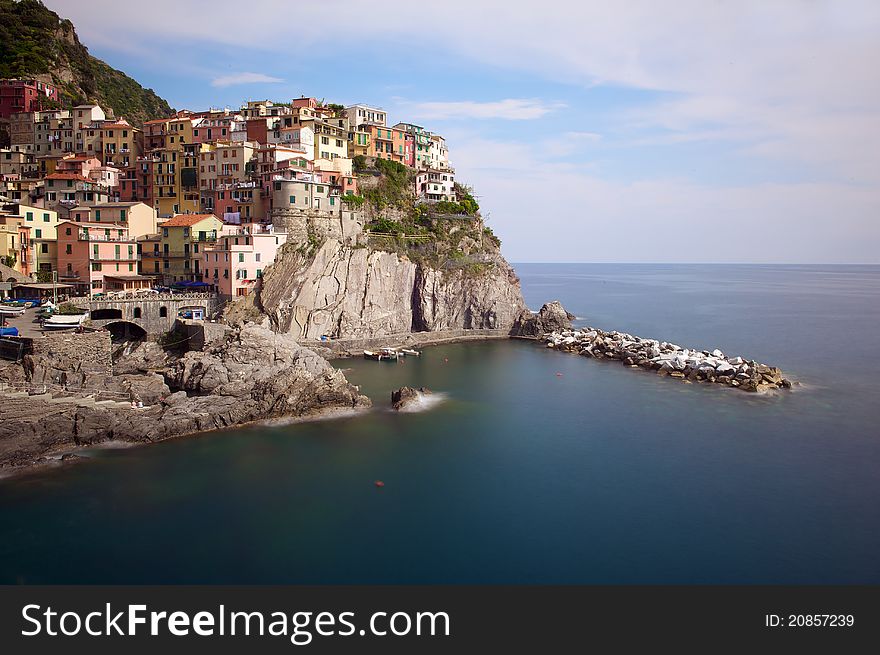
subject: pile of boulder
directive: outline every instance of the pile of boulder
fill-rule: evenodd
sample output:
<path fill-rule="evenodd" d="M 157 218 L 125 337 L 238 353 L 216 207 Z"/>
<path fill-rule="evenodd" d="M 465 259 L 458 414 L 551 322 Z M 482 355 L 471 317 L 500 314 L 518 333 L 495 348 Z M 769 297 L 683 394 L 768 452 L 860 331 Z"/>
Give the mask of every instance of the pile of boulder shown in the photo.
<path fill-rule="evenodd" d="M 550 332 L 543 337 L 547 347 L 588 357 L 617 360 L 631 367 L 656 371 L 659 375 L 682 379 L 691 382 L 713 382 L 751 392 L 758 392 L 780 388 L 792 388 L 792 382 L 784 377 L 780 369 L 740 357 L 728 357 L 718 349 L 710 351 L 684 348 L 675 344 L 653 339 L 647 339 L 616 331 L 607 332 L 596 328 L 587 327 L 575 330 L 570 329 Z"/>

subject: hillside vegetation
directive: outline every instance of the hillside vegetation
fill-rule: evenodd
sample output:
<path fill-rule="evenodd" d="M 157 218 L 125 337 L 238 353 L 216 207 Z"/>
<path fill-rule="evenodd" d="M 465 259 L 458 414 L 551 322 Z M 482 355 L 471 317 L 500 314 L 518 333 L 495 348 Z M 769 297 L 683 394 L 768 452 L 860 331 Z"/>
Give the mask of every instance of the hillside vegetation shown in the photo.
<path fill-rule="evenodd" d="M 146 120 L 170 115 L 173 111 L 169 104 L 152 90 L 143 87 L 131 77 L 89 54 L 88 50 L 79 40 L 72 21 L 61 18 L 38 0 L 0 0 L 0 78 L 31 77 L 56 84 L 59 88 L 63 106 L 69 106 L 86 102 L 95 102 L 118 117 L 123 117 L 138 126 Z"/>

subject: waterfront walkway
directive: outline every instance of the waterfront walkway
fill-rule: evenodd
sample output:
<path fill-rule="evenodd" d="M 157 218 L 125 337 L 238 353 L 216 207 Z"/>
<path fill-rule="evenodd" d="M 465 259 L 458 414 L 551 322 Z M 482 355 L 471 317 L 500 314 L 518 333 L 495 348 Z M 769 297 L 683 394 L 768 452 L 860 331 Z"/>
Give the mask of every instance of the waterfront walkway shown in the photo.
<path fill-rule="evenodd" d="M 505 339 L 510 338 L 509 329 L 452 329 L 446 330 L 419 332 L 410 332 L 370 338 L 355 338 L 331 339 L 326 341 L 316 340 L 300 340 L 301 344 L 309 348 L 329 350 L 331 355 L 336 357 L 359 356 L 366 350 L 388 347 L 419 347 L 474 340 Z"/>

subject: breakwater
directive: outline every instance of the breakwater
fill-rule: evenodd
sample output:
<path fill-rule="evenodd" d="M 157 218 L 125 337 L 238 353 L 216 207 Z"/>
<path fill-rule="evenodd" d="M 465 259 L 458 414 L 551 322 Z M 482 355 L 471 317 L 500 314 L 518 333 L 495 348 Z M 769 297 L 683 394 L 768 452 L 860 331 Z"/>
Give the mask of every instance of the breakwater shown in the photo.
<path fill-rule="evenodd" d="M 549 348 L 593 358 L 617 360 L 630 367 L 656 371 L 657 374 L 692 382 L 707 382 L 721 384 L 750 392 L 757 392 L 781 388 L 791 388 L 792 382 L 784 376 L 779 368 L 739 357 L 728 357 L 718 349 L 710 351 L 685 348 L 669 342 L 643 338 L 616 331 L 605 331 L 595 328 L 588 328 L 554 331 L 544 335 L 542 339 Z"/>

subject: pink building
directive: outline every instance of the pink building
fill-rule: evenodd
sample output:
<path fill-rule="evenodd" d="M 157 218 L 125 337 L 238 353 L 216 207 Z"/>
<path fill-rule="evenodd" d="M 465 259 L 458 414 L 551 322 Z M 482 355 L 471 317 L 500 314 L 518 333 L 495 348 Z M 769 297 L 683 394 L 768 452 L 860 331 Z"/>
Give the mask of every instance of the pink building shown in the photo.
<path fill-rule="evenodd" d="M 112 278 L 116 281 L 128 278 L 137 278 L 137 245 L 135 239 L 130 236 L 128 228 L 118 223 L 106 223 L 63 221 L 58 224 L 57 231 L 59 280 L 76 286 L 78 291 L 93 294 L 110 290 L 104 278 Z"/>
<path fill-rule="evenodd" d="M 272 230 L 272 226 L 250 223 L 233 229 L 227 228 L 218 238 L 215 246 L 206 248 L 203 253 L 203 271 L 204 281 L 212 285 L 219 294 L 227 298 L 247 295 L 255 289 L 264 269 L 273 263 L 281 246 L 286 242 L 287 234 Z"/>

